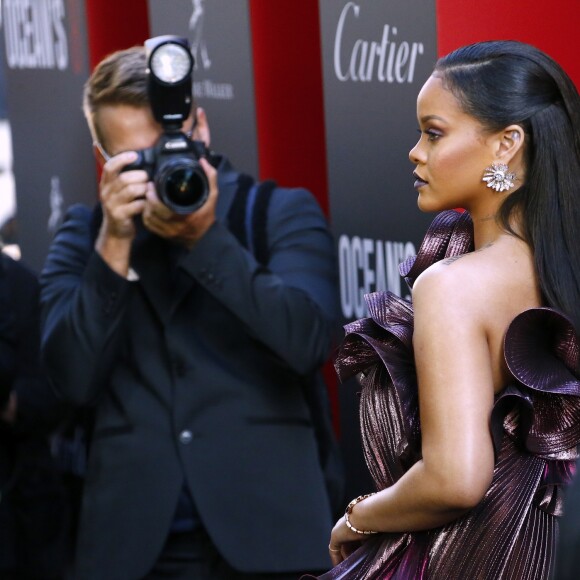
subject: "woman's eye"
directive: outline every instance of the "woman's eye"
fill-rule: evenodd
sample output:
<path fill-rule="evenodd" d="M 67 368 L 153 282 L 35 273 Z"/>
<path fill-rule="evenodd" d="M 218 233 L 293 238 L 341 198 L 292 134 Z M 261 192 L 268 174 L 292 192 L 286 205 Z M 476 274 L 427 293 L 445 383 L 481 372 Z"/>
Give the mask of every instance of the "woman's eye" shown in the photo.
<path fill-rule="evenodd" d="M 436 141 L 437 140 L 442 136 L 441 133 L 432 129 L 428 129 L 424 130 L 418 129 L 417 131 L 419 132 L 422 137 L 423 134 L 427 136 L 427 141 L 432 142 Z"/>
<path fill-rule="evenodd" d="M 431 142 L 438 140 L 441 136 L 441 134 L 432 130 L 428 130 L 424 132 L 427 136 L 427 140 Z"/>

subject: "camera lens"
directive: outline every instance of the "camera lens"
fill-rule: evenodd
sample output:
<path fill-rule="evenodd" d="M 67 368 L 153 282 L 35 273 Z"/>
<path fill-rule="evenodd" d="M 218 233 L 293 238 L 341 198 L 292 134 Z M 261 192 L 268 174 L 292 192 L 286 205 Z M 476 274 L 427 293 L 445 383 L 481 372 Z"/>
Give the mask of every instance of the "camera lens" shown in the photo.
<path fill-rule="evenodd" d="M 197 161 L 185 157 L 166 161 L 159 170 L 155 180 L 158 194 L 160 198 L 172 211 L 182 214 L 192 213 L 201 207 L 209 197 L 209 186 L 205 173 Z"/>

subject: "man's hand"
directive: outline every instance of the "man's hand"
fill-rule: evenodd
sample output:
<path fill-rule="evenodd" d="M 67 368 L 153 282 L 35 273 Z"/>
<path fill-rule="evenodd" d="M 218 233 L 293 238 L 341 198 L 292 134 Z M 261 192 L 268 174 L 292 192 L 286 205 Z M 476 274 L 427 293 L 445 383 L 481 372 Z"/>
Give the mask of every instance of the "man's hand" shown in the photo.
<path fill-rule="evenodd" d="M 146 172 L 142 170 L 135 170 L 122 172 L 123 167 L 135 161 L 137 157 L 136 152 L 125 152 L 112 157 L 104 166 L 100 186 L 100 199 L 104 214 L 103 229 L 105 235 L 120 239 L 129 239 L 131 242 L 135 235 L 134 216 L 142 213 L 145 205 L 145 198 L 148 187 L 148 177 Z"/>
<path fill-rule="evenodd" d="M 208 179 L 209 187 L 209 197 L 205 204 L 198 210 L 186 215 L 177 214 L 172 211 L 160 201 L 153 186 L 147 190 L 145 207 L 143 211 L 143 222 L 146 228 L 158 236 L 175 241 L 190 248 L 207 232 L 216 219 L 215 211 L 218 194 L 217 181 L 217 172 L 206 159 L 202 158 L 200 163 Z"/>
<path fill-rule="evenodd" d="M 153 190 L 153 185 L 148 182 L 148 174 L 143 170 L 121 171 L 124 166 L 135 161 L 137 157 L 136 152 L 124 152 L 115 156 L 104 164 L 100 186 L 100 199 L 103 211 L 103 221 L 96 244 L 96 249 L 112 269 L 125 278 L 128 274 L 131 245 L 136 233 L 134 217 L 142 213 L 145 206 L 145 200 L 148 190 Z"/>

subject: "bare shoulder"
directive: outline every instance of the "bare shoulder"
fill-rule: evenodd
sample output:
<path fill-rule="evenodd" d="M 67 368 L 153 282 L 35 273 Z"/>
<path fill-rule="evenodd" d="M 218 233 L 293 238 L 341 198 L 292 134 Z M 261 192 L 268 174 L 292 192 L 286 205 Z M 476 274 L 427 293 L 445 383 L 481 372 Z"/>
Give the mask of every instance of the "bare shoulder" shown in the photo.
<path fill-rule="evenodd" d="M 490 313 L 494 313 L 493 319 L 512 318 L 523 310 L 540 305 L 540 298 L 536 280 L 532 254 L 525 243 L 510 236 L 500 237 L 497 243 L 491 244 L 473 252 L 459 256 L 442 260 L 433 265 L 420 275 L 416 281 L 413 290 L 413 300 L 416 310 L 439 310 L 446 316 L 464 316 L 468 313 L 471 320 L 490 321 Z"/>
<path fill-rule="evenodd" d="M 455 311 L 466 308 L 471 309 L 472 305 L 488 298 L 489 283 L 493 281 L 495 268 L 480 259 L 473 253 L 463 255 L 445 259 L 432 265 L 419 276 L 415 282 L 413 289 L 413 302 L 415 307 L 422 306 L 423 302 L 439 309 L 451 308 Z"/>

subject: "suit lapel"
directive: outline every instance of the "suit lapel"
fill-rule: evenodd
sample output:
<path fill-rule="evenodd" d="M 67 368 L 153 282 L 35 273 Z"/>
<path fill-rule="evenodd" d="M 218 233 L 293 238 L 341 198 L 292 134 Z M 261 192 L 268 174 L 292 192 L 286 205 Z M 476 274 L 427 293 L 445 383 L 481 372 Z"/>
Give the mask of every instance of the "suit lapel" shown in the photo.
<path fill-rule="evenodd" d="M 140 277 L 138 283 L 162 323 L 167 321 L 171 311 L 172 293 L 172 269 L 165 242 L 145 231 L 134 242 L 131 261 L 132 267 Z"/>

